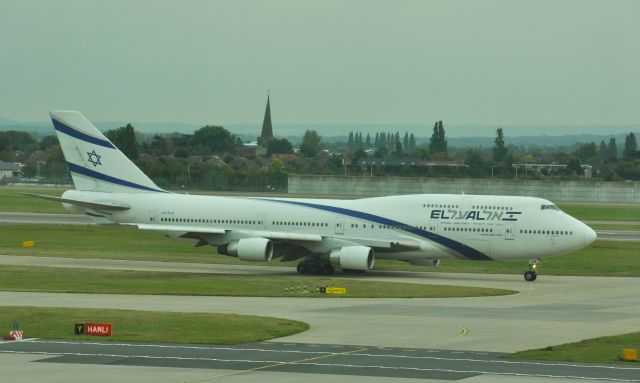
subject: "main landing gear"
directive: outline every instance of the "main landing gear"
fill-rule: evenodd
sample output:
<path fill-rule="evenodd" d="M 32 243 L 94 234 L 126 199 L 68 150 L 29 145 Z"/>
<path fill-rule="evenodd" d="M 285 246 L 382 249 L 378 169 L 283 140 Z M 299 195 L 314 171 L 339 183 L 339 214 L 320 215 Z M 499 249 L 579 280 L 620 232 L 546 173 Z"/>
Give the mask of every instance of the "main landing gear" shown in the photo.
<path fill-rule="evenodd" d="M 297 272 L 301 274 L 324 275 L 332 275 L 336 269 L 330 264 L 316 263 L 310 262 L 302 262 L 297 265 Z"/>
<path fill-rule="evenodd" d="M 536 280 L 537 276 L 537 268 L 540 263 L 541 262 L 537 259 L 533 259 L 529 260 L 528 270 L 524 273 L 524 279 L 527 281 L 531 282 Z"/>

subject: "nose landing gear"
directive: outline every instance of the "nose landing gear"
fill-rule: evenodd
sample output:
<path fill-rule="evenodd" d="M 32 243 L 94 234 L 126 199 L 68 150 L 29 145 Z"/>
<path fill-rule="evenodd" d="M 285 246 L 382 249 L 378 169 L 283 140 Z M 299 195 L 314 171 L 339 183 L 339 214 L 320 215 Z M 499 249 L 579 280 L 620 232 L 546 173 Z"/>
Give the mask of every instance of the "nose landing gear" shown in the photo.
<path fill-rule="evenodd" d="M 524 273 L 524 279 L 527 281 L 531 282 L 536 280 L 537 276 L 537 268 L 540 263 L 541 262 L 537 259 L 533 259 L 529 260 L 528 270 Z"/>

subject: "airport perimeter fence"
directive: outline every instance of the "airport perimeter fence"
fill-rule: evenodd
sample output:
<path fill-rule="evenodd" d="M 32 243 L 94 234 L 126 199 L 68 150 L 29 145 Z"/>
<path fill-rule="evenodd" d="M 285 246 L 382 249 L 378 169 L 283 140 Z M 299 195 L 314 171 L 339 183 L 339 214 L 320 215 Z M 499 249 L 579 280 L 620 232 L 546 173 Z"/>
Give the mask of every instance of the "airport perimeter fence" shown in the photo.
<path fill-rule="evenodd" d="M 355 176 L 325 176 L 289 175 L 288 186 L 288 193 L 296 195 L 323 196 L 350 196 L 363 197 L 410 194 L 451 194 L 532 196 L 548 199 L 552 201 L 573 202 L 632 203 L 640 203 L 640 182 L 624 182 L 545 180 L 521 180 L 450 178 L 371 177 Z"/>

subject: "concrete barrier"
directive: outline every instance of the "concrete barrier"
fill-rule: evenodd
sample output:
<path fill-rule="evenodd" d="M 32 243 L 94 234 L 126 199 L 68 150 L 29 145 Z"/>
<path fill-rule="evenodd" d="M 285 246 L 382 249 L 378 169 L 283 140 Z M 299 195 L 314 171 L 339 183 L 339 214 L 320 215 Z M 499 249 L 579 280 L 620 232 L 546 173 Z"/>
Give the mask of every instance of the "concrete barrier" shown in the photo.
<path fill-rule="evenodd" d="M 640 203 L 640 182 L 598 182 L 594 181 L 524 180 L 426 178 L 339 176 L 321 176 L 289 175 L 288 180 L 288 193 L 304 195 L 365 196 L 380 196 L 406 194 L 453 194 L 506 195 L 533 196 L 548 199 L 552 201 L 575 202 L 630 203 Z"/>

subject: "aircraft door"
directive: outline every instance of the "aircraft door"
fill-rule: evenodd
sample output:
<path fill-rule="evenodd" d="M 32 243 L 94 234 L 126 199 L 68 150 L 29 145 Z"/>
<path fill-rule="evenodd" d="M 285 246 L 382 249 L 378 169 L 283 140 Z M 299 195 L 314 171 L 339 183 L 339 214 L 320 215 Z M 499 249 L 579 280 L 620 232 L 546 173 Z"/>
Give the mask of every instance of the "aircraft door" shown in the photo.
<path fill-rule="evenodd" d="M 335 233 L 338 234 L 344 234 L 345 218 L 342 216 L 336 218 L 335 227 Z"/>
<path fill-rule="evenodd" d="M 257 222 L 256 222 L 258 231 L 259 230 L 263 230 L 265 229 L 266 221 L 266 215 L 262 214 L 258 214 L 257 217 Z"/>
<path fill-rule="evenodd" d="M 514 240 L 515 238 L 515 222 L 508 222 L 505 224 L 504 231 L 504 236 L 505 240 Z"/>
<path fill-rule="evenodd" d="M 470 210 L 471 210 L 472 207 L 473 197 L 465 196 L 463 196 L 461 201 L 460 208 L 461 211 L 466 212 Z"/>
<path fill-rule="evenodd" d="M 154 210 L 153 211 L 149 211 L 149 222 L 153 224 L 155 224 L 159 223 L 158 214 L 158 212 Z"/>

